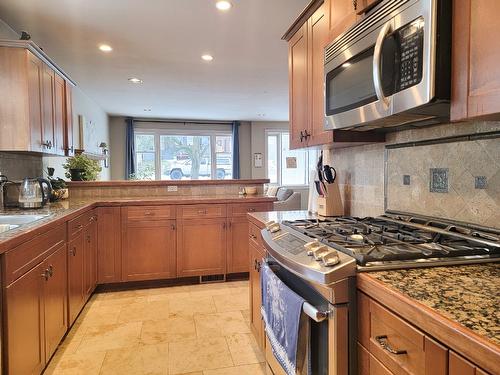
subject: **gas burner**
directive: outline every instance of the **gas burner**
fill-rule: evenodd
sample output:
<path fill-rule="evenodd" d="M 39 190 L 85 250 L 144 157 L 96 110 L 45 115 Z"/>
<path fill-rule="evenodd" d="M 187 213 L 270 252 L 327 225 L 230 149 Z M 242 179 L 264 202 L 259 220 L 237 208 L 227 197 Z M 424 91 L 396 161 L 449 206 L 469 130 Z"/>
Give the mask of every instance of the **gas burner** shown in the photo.
<path fill-rule="evenodd" d="M 307 219 L 292 221 L 284 221 L 283 224 L 325 245 L 342 252 L 355 258 L 360 267 L 368 267 L 375 265 L 380 268 L 384 268 L 384 264 L 391 267 L 404 266 L 410 263 L 414 265 L 419 263 L 448 262 L 458 261 L 463 262 L 491 261 L 500 260 L 500 231 L 462 226 L 449 222 L 426 218 L 400 215 L 384 215 L 374 218 L 341 217 L 326 219 Z"/>

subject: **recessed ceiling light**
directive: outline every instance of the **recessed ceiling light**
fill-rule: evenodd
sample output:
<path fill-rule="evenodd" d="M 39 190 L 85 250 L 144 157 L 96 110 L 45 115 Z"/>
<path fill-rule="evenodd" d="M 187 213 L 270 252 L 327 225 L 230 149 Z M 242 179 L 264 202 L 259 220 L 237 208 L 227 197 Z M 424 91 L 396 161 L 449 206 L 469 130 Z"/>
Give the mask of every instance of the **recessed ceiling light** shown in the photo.
<path fill-rule="evenodd" d="M 222 11 L 226 11 L 228 10 L 232 7 L 232 3 L 230 1 L 224 0 L 220 0 L 216 2 L 216 8 Z"/>
<path fill-rule="evenodd" d="M 145 108 L 144 111 L 146 112 L 150 112 L 153 110 L 150 108 Z"/>
<path fill-rule="evenodd" d="M 143 80 L 140 79 L 135 77 L 131 77 L 133 78 L 129 78 L 128 81 L 132 83 L 139 84 L 139 83 L 143 83 Z"/>
<path fill-rule="evenodd" d="M 352 63 L 347 62 L 345 63 L 344 64 L 343 62 L 342 67 L 346 68 L 352 65 L 350 64 Z"/>
<path fill-rule="evenodd" d="M 103 52 L 110 52 L 114 49 L 109 45 L 105 44 L 101 44 L 97 47 Z"/>
<path fill-rule="evenodd" d="M 205 54 L 200 57 L 205 61 L 211 61 L 215 58 L 211 55 L 209 54 Z"/>

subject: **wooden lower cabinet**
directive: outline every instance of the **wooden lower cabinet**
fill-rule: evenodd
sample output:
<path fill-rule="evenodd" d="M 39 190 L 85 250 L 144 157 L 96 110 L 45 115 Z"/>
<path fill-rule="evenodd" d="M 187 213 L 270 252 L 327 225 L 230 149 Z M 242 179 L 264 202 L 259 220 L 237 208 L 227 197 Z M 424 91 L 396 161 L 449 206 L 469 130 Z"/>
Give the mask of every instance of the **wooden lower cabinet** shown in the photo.
<path fill-rule="evenodd" d="M 229 229 L 227 243 L 227 273 L 249 272 L 249 266 L 248 262 L 249 254 L 248 227 L 248 219 L 245 217 L 236 217 L 228 219 Z"/>
<path fill-rule="evenodd" d="M 122 213 L 122 231 L 123 235 L 122 240 L 122 281 L 131 281 L 173 278 L 176 276 L 175 268 L 176 266 L 176 235 L 175 237 L 176 225 L 175 220 L 141 220 L 127 221 L 126 214 Z"/>
<path fill-rule="evenodd" d="M 192 276 L 213 275 L 226 273 L 226 243 L 227 229 L 226 218 L 208 218 L 206 219 L 181 219 L 177 221 L 178 225 L 177 238 L 177 277 Z"/>
<path fill-rule="evenodd" d="M 97 263 L 98 283 L 103 284 L 117 282 L 121 281 L 121 265 L 122 259 L 121 252 L 121 207 L 99 207 L 97 210 L 98 241 L 97 252 Z"/>
<path fill-rule="evenodd" d="M 84 266 L 84 249 L 85 249 L 83 232 L 77 235 L 68 243 L 68 296 L 69 326 L 73 323 L 81 310 L 85 302 Z"/>
<path fill-rule="evenodd" d="M 97 215 L 94 211 L 87 221 L 83 230 L 84 242 L 84 299 L 87 300 L 91 295 L 97 284 Z"/>
<path fill-rule="evenodd" d="M 259 248 L 250 241 L 249 248 L 249 263 L 250 273 L 249 271 L 250 299 L 250 325 L 257 342 L 261 348 L 263 348 L 265 339 L 264 328 L 261 313 L 261 308 L 262 298 L 261 293 L 260 270 L 264 254 L 264 250 Z"/>
<path fill-rule="evenodd" d="M 40 374 L 67 330 L 66 300 L 67 292 L 66 243 L 56 250 L 44 261 L 32 269 L 10 285 L 6 287 L 5 295 L 6 301 L 6 318 L 7 374 L 23 375 Z"/>

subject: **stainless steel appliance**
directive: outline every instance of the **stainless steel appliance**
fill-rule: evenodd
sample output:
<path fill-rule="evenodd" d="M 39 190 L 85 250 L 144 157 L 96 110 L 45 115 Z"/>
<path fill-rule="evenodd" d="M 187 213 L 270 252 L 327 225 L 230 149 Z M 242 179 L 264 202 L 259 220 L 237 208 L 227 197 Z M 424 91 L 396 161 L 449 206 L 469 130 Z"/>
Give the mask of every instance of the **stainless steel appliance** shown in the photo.
<path fill-rule="evenodd" d="M 41 208 L 49 201 L 52 190 L 51 184 L 48 180 L 41 178 L 25 178 L 21 184 L 19 191 L 19 207 L 24 209 Z"/>
<path fill-rule="evenodd" d="M 329 327 L 312 334 L 311 340 L 316 343 L 316 366 L 322 370 L 314 374 L 356 374 L 356 318 L 355 273 L 375 270 L 500 261 L 500 230 L 480 227 L 423 217 L 389 213 L 375 218 L 338 217 L 334 218 L 312 218 L 275 223 L 271 222 L 261 233 L 271 261 L 277 264 L 287 271 L 282 273 L 282 280 L 288 285 L 303 284 L 321 295 L 328 304 L 328 308 L 318 307 L 317 311 L 321 311 Z M 327 346 L 329 355 L 320 354 L 323 346 Z M 302 294 L 307 301 L 308 294 Z"/>
<path fill-rule="evenodd" d="M 443 122 L 449 118 L 449 105 L 451 85 L 451 0 L 383 0 L 369 12 L 367 16 L 333 41 L 325 50 L 325 129 L 343 129 L 366 130 L 377 128 L 409 125 L 420 126 Z"/>

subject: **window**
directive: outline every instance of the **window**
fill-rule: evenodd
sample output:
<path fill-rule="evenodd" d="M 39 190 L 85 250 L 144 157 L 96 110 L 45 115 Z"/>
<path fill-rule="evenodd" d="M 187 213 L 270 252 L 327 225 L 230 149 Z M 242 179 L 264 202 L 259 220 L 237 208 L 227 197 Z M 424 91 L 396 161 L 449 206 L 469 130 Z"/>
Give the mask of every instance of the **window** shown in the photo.
<path fill-rule="evenodd" d="M 204 135 L 197 132 L 165 131 L 161 130 L 145 131 L 136 131 L 135 137 L 136 147 L 136 174 L 135 178 L 151 180 L 157 179 L 166 180 L 209 179 L 231 179 L 233 163 L 232 150 L 232 138 L 231 134 L 208 132 Z"/>
<path fill-rule="evenodd" d="M 285 131 L 266 131 L 266 149 L 267 161 L 266 159 L 267 176 L 272 184 L 297 186 L 309 184 L 309 178 L 310 170 L 314 168 L 316 164 L 318 155 L 317 150 L 289 150 L 289 133 Z"/>

